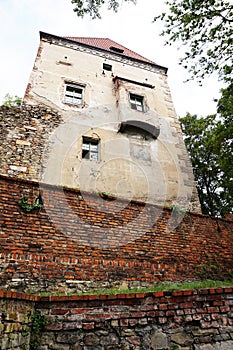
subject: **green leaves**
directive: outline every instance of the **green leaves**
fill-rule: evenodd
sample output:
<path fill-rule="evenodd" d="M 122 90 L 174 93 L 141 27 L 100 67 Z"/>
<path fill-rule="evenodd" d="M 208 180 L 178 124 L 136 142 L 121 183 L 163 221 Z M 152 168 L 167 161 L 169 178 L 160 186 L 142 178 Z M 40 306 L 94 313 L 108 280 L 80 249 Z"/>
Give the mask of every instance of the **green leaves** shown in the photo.
<path fill-rule="evenodd" d="M 43 204 L 42 201 L 38 200 L 40 198 L 38 197 L 33 204 L 29 204 L 28 201 L 28 197 L 24 196 L 18 203 L 21 208 L 26 212 L 31 212 L 35 210 L 39 210 L 43 208 Z"/>
<path fill-rule="evenodd" d="M 13 96 L 8 93 L 7 93 L 4 98 L 3 106 L 4 104 L 4 106 L 13 107 L 20 107 L 22 100 L 23 99 L 17 96 L 18 95 Z"/>
<path fill-rule="evenodd" d="M 38 350 L 40 347 L 40 342 L 43 330 L 44 331 L 46 327 L 46 326 L 49 322 L 45 315 L 41 315 L 40 313 L 35 313 L 31 315 L 31 334 L 30 345 L 30 350 Z"/>
<path fill-rule="evenodd" d="M 191 80 L 194 76 L 200 80 L 206 75 L 210 75 L 216 70 L 220 77 L 225 79 L 225 67 L 233 66 L 233 50 L 232 46 L 233 36 L 233 5 L 231 0 L 208 0 L 204 1 L 198 0 L 169 0 L 165 2 L 168 9 L 159 15 L 155 16 L 154 21 L 161 20 L 165 28 L 160 35 L 167 37 L 166 44 L 171 46 L 171 42 L 179 42 L 188 47 L 191 55 L 186 52 L 180 61 L 191 74 Z M 82 17 L 87 14 L 94 18 L 100 18 L 100 9 L 106 4 L 110 10 L 118 11 L 120 0 L 71 0 L 71 3 L 75 5 L 74 10 L 78 16 Z M 136 4 L 136 0 L 122 0 L 124 1 Z"/>
<path fill-rule="evenodd" d="M 233 209 L 232 192 L 232 164 L 233 164 L 231 135 L 228 133 L 229 125 L 232 127 L 233 122 L 227 123 L 227 120 L 216 115 L 210 115 L 205 118 L 201 118 L 194 115 L 187 114 L 186 117 L 180 119 L 185 142 L 187 148 L 192 162 L 195 179 L 197 183 L 197 188 L 203 213 L 214 216 L 222 216 L 226 213 L 230 213 Z"/>
<path fill-rule="evenodd" d="M 117 12 L 117 11 L 119 7 L 119 1 L 115 0 L 71 0 L 71 3 L 75 5 L 74 10 L 75 13 L 76 11 L 77 16 L 82 17 L 87 14 L 91 16 L 92 19 L 99 18 L 101 18 L 100 11 L 101 7 L 105 4 L 108 5 L 108 9 Z M 123 0 L 126 2 L 132 2 L 136 5 L 136 0 Z"/>
<path fill-rule="evenodd" d="M 220 77 L 224 79 L 225 75 L 225 66 L 232 66 L 233 60 L 233 51 L 232 44 L 233 30 L 232 26 L 233 20 L 233 5 L 229 1 L 213 0 L 199 1 L 201 0 L 172 0 L 166 2 L 168 7 L 168 11 L 155 18 L 156 22 L 159 18 L 165 25 L 165 30 L 160 34 L 168 36 L 168 42 L 181 41 L 183 45 L 190 47 L 191 56 L 186 52 L 181 59 L 181 63 L 188 69 L 191 74 L 191 79 L 194 75 L 201 80 L 205 76 L 217 71 Z"/>

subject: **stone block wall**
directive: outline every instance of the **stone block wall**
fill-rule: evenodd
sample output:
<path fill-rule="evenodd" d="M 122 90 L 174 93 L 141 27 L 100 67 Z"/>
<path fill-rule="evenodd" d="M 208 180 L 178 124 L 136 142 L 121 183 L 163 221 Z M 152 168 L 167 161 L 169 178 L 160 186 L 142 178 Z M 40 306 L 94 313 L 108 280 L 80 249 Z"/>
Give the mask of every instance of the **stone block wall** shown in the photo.
<path fill-rule="evenodd" d="M 6 350 L 10 349 L 15 350 L 28 350 L 29 348 L 31 327 L 30 326 L 30 317 L 34 311 L 34 302 L 35 298 L 31 296 L 27 295 L 23 295 L 15 292 L 7 291 L 0 290 L 0 346 L 1 350 Z"/>
<path fill-rule="evenodd" d="M 33 349 L 32 344 L 36 345 L 37 350 L 167 350 L 232 350 L 233 346 L 233 287 L 221 287 L 205 289 L 164 292 L 136 293 L 111 295 L 53 296 L 41 297 L 37 296 L 31 297 L 25 294 L 0 292 L 0 296 L 5 318 L 1 325 L 0 345 L 1 349 L 16 350 Z M 33 332 L 28 331 L 28 312 L 43 316 L 47 322 L 47 328 L 39 330 L 39 335 L 35 344 Z M 14 326 L 9 324 L 11 319 Z M 17 311 L 21 312 L 16 316 Z"/>
<path fill-rule="evenodd" d="M 198 214 L 175 212 L 169 209 L 137 202 L 127 202 L 103 198 L 97 194 L 81 193 L 77 190 L 45 185 L 23 180 L 0 176 L 1 195 L 0 200 L 0 241 L 1 245 L 0 256 L 0 284 L 2 288 L 18 291 L 38 293 L 43 292 L 75 292 L 111 287 L 144 287 L 163 281 L 178 281 L 205 278 L 221 279 L 231 277 L 233 270 L 233 237 L 232 233 L 233 221 L 213 218 Z M 44 205 L 40 210 L 25 211 L 19 204 L 23 197 L 28 197 L 28 204 L 33 205 L 40 192 Z"/>

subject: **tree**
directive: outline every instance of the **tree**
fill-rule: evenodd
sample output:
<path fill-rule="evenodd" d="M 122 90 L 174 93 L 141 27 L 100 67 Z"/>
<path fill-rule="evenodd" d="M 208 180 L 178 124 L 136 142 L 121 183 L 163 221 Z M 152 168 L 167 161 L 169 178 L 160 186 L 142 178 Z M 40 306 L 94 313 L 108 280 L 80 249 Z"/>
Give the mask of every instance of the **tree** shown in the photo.
<path fill-rule="evenodd" d="M 224 118 L 225 122 L 230 129 L 229 130 L 229 134 L 233 135 L 232 125 L 233 117 L 233 81 L 230 81 L 228 86 L 225 88 L 221 90 L 221 94 L 222 94 L 218 102 L 217 108 L 217 112 Z"/>
<path fill-rule="evenodd" d="M 233 5 L 231 1 L 223 0 L 169 0 L 165 2 L 167 6 L 167 10 L 154 18 L 155 21 L 162 20 L 165 28 L 161 34 L 167 37 L 166 43 L 170 45 L 174 42 L 181 42 L 187 49 L 180 63 L 189 70 L 192 75 L 200 78 L 199 81 L 207 74 L 212 74 L 215 70 L 222 77 L 227 77 L 231 76 L 233 67 Z M 73 0 L 71 1 L 75 6 L 74 10 L 81 18 L 86 14 L 90 14 L 92 18 L 100 17 L 100 10 L 103 5 L 107 4 L 109 9 L 117 11 L 120 0 Z M 132 2 L 136 5 L 136 0 L 123 0 L 126 2 Z"/>
<path fill-rule="evenodd" d="M 74 11 L 75 13 L 76 11 L 77 16 L 82 17 L 86 14 L 89 14 L 93 19 L 97 18 L 101 18 L 100 14 L 100 10 L 101 8 L 104 4 L 108 4 L 108 9 L 117 12 L 117 11 L 119 7 L 119 0 L 71 0 L 71 4 L 75 4 Z M 131 2 L 135 4 L 136 4 L 136 0 L 122 0 L 126 2 Z"/>
<path fill-rule="evenodd" d="M 22 100 L 23 99 L 17 96 L 18 95 L 13 96 L 8 93 L 7 93 L 4 98 L 4 100 L 3 105 L 5 106 L 12 107 L 16 106 L 14 107 L 19 107 L 21 104 Z"/>
<path fill-rule="evenodd" d="M 188 149 L 193 167 L 194 174 L 197 185 L 198 192 L 203 213 L 208 215 L 217 216 L 224 216 L 224 214 L 232 212 L 233 208 L 233 204 L 232 193 L 233 189 L 232 176 L 232 164 L 233 160 L 232 151 L 232 146 L 229 142 L 228 136 L 225 132 L 227 128 L 224 122 L 216 115 L 211 115 L 204 118 L 198 118 L 197 115 L 191 115 L 188 113 L 185 117 L 180 119 L 182 129 L 187 149 Z"/>
<path fill-rule="evenodd" d="M 207 0 L 203 1 L 197 0 L 173 0 L 165 2 L 169 6 L 169 11 L 163 13 L 154 19 L 161 19 L 165 25 L 165 30 L 161 33 L 167 37 L 166 43 L 170 44 L 173 42 L 180 41 L 185 45 L 186 49 L 184 56 L 180 62 L 190 71 L 193 76 L 197 76 L 201 79 L 206 75 L 212 74 L 215 70 L 221 78 L 228 77 L 232 74 L 233 52 L 233 5 L 231 1 L 217 0 Z"/>
<path fill-rule="evenodd" d="M 217 109 L 218 114 L 223 122 L 221 126 L 218 131 L 217 139 L 219 144 L 220 142 L 222 146 L 222 156 L 220 162 L 222 169 L 224 169 L 224 175 L 226 186 L 229 191 L 229 197 L 233 198 L 233 136 L 232 138 L 233 132 L 233 80 L 226 88 L 221 90 L 222 95 L 218 102 Z"/>

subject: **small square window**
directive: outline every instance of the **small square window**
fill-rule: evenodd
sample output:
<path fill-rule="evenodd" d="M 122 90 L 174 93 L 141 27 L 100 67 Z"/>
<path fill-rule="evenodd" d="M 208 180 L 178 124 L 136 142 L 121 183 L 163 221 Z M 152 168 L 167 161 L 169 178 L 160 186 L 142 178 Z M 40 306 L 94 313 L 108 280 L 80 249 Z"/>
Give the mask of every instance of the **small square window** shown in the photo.
<path fill-rule="evenodd" d="M 91 138 L 85 137 L 83 137 L 82 148 L 82 158 L 87 159 L 94 160 L 98 160 L 99 158 L 99 140 Z"/>
<path fill-rule="evenodd" d="M 65 86 L 65 95 L 64 100 L 67 104 L 68 103 L 76 105 L 82 105 L 83 103 L 83 99 L 84 87 L 82 86 L 67 83 Z"/>
<path fill-rule="evenodd" d="M 135 110 L 144 112 L 144 97 L 142 96 L 130 93 L 130 102 L 131 108 Z"/>
<path fill-rule="evenodd" d="M 107 71 L 112 71 L 112 65 L 104 63 L 103 64 L 103 69 Z"/>

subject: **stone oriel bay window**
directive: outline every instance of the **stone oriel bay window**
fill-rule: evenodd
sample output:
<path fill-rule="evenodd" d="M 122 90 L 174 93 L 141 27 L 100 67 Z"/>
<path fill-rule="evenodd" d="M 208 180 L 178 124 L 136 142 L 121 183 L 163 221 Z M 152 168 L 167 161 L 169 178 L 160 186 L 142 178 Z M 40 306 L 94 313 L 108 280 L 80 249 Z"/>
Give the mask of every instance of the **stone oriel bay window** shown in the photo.
<path fill-rule="evenodd" d="M 84 87 L 85 86 L 81 85 L 67 82 L 65 83 L 65 87 L 64 102 L 66 103 L 75 105 L 82 106 L 84 102 Z"/>
<path fill-rule="evenodd" d="M 134 120 L 129 120 L 122 122 L 119 126 L 118 132 L 125 133 L 129 136 L 136 135 L 140 135 L 142 136 L 144 140 L 157 139 L 160 133 L 160 128 L 148 123 L 142 121 Z"/>
<path fill-rule="evenodd" d="M 82 141 L 82 158 L 84 159 L 95 160 L 99 160 L 100 153 L 99 150 L 99 139 L 92 138 L 83 136 Z"/>

